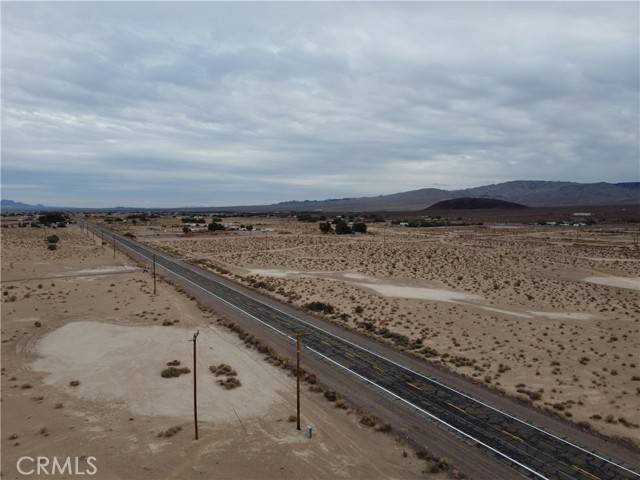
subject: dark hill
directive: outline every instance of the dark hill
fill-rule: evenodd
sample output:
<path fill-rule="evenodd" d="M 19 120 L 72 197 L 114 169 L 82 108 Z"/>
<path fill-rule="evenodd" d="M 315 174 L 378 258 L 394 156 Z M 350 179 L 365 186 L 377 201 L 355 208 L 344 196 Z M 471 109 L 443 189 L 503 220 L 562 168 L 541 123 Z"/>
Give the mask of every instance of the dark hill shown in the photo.
<path fill-rule="evenodd" d="M 429 207 L 427 210 L 464 210 L 487 209 L 524 209 L 529 207 L 518 203 L 510 202 L 498 199 L 488 198 L 463 197 L 457 198 L 445 200 L 438 202 Z"/>

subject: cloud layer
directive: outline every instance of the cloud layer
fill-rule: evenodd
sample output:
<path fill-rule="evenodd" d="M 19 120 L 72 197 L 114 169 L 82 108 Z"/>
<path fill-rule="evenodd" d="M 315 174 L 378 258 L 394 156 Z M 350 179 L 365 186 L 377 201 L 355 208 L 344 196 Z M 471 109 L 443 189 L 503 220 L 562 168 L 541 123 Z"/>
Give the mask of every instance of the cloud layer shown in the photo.
<path fill-rule="evenodd" d="M 181 3 L 2 3 L 2 197 L 76 206 L 132 205 L 153 206 L 243 204 L 395 192 L 424 187 L 462 187 L 515 179 L 598 181 L 638 180 L 639 150 L 639 7 L 637 3 L 372 3 L 277 4 Z"/>

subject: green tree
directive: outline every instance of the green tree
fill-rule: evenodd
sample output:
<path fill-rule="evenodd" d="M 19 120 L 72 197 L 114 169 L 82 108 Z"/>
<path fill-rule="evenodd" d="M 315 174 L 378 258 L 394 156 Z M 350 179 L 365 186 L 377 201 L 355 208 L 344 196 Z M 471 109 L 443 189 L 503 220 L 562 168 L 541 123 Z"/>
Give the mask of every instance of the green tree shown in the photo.
<path fill-rule="evenodd" d="M 222 224 L 215 222 L 213 222 L 208 225 L 208 230 L 211 231 L 220 231 L 225 230 L 224 224 L 223 226 Z"/>
<path fill-rule="evenodd" d="M 352 229 L 354 233 L 366 233 L 367 231 L 367 226 L 365 223 L 361 222 L 356 222 L 358 223 L 354 223 Z"/>
<path fill-rule="evenodd" d="M 336 234 L 341 235 L 346 234 L 350 234 L 352 233 L 352 229 L 347 225 L 347 223 L 340 219 L 336 223 L 335 230 Z"/>
<path fill-rule="evenodd" d="M 63 214 L 59 212 L 48 212 L 38 217 L 39 224 L 49 225 L 53 223 L 66 222 L 68 218 Z"/>
<path fill-rule="evenodd" d="M 320 224 L 319 222 L 319 227 L 320 231 L 324 234 L 330 233 L 332 230 L 331 223 L 327 222 L 321 222 Z"/>

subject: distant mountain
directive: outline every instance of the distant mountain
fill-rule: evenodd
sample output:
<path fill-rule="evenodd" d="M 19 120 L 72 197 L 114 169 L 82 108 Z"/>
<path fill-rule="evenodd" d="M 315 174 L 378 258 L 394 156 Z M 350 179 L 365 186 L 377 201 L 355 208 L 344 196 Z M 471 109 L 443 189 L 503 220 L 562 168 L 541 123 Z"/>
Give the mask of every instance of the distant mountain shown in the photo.
<path fill-rule="evenodd" d="M 47 208 L 42 205 L 32 205 L 7 199 L 2 199 L 0 202 L 0 210 L 5 211 L 31 211 L 38 210 Z"/>
<path fill-rule="evenodd" d="M 640 182 L 628 182 L 617 184 L 603 182 L 587 184 L 570 182 L 534 181 L 513 181 L 503 183 L 458 190 L 447 190 L 428 188 L 381 196 L 335 199 L 316 201 L 291 201 L 268 205 L 219 208 L 218 211 L 269 212 L 310 211 L 341 212 L 404 211 L 422 210 L 440 201 L 462 197 L 490 198 L 512 202 L 534 207 L 589 206 L 640 204 Z"/>
<path fill-rule="evenodd" d="M 462 197 L 453 199 L 445 200 L 436 203 L 430 206 L 427 210 L 464 210 L 487 209 L 522 209 L 529 208 L 524 205 L 497 199 L 487 198 Z"/>
<path fill-rule="evenodd" d="M 448 190 L 428 188 L 386 195 L 311 201 L 290 201 L 267 205 L 232 206 L 226 207 L 181 207 L 157 209 L 126 207 L 91 209 L 56 207 L 24 204 L 10 200 L 2 200 L 1 211 L 34 211 L 38 210 L 89 211 L 171 211 L 246 212 L 260 213 L 273 212 L 312 212 L 316 211 L 333 212 L 413 211 L 422 210 L 440 201 L 464 197 L 495 199 L 535 207 L 594 206 L 617 205 L 640 205 L 640 182 L 604 183 L 588 183 L 537 181 L 512 181 L 508 182 L 458 190 Z"/>

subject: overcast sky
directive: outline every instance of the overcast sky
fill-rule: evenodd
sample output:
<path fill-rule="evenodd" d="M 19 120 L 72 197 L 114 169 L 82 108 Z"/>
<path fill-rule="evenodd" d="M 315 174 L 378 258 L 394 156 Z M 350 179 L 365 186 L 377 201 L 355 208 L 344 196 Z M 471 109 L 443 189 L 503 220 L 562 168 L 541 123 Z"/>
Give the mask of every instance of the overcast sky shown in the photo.
<path fill-rule="evenodd" d="M 639 171 L 639 3 L 325 3 L 321 4 L 129 3 L 42 4 L 2 2 L 2 198 L 67 206 L 167 206 L 247 204 L 399 192 L 423 187 L 458 188 L 511 180 L 638 181 Z"/>

